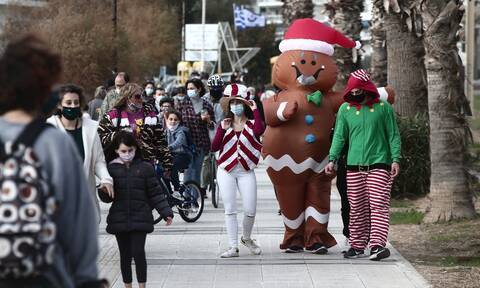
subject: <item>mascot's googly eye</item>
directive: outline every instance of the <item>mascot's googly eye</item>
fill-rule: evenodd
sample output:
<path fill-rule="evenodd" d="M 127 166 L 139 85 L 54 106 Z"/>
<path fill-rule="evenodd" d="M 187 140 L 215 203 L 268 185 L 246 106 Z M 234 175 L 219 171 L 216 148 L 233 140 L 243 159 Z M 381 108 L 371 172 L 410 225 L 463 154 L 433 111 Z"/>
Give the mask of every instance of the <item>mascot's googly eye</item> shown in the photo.
<path fill-rule="evenodd" d="M 0 197 L 1 201 L 6 202 L 12 201 L 17 197 L 18 193 L 18 189 L 16 185 L 13 181 L 7 181 L 3 182 L 0 193 Z"/>
<path fill-rule="evenodd" d="M 34 242 L 32 238 L 23 237 L 15 240 L 15 242 L 13 244 L 13 252 L 17 258 L 23 258 L 29 251 L 32 247 Z"/>
<path fill-rule="evenodd" d="M 36 188 L 29 185 L 23 185 L 21 187 L 20 185 L 20 190 L 19 192 L 21 200 L 28 203 L 34 201 L 38 193 Z"/>
<path fill-rule="evenodd" d="M 33 149 L 29 148 L 27 148 L 24 154 L 24 160 L 28 163 L 33 165 L 34 164 L 38 161 L 37 157 L 36 157 L 34 152 Z"/>
<path fill-rule="evenodd" d="M 57 203 L 55 198 L 54 197 L 50 197 L 46 202 L 46 213 L 49 215 L 53 215 L 55 212 L 57 208 Z"/>
<path fill-rule="evenodd" d="M 2 259 L 6 257 L 11 254 L 12 248 L 9 240 L 5 238 L 0 238 L 0 259 Z"/>
<path fill-rule="evenodd" d="M 16 175 L 18 171 L 19 167 L 18 163 L 13 157 L 5 162 L 5 164 L 3 168 L 3 176 L 6 177 L 11 177 Z"/>
<path fill-rule="evenodd" d="M 17 207 L 11 204 L 3 204 L 1 205 L 0 206 L 0 222 L 10 223 L 15 222 L 18 218 L 18 211 Z"/>
<path fill-rule="evenodd" d="M 29 182 L 33 182 L 32 181 L 37 179 L 39 177 L 35 168 L 29 165 L 22 167 L 22 168 L 20 172 L 20 176 L 23 180 L 24 179 Z"/>
<path fill-rule="evenodd" d="M 41 228 L 40 224 L 36 223 L 28 223 L 30 224 L 25 224 L 22 228 L 22 232 L 29 233 L 38 233 L 41 229 Z"/>
<path fill-rule="evenodd" d="M 45 260 L 46 264 L 52 264 L 54 259 L 55 245 L 52 245 L 48 247 L 45 255 Z"/>
<path fill-rule="evenodd" d="M 56 227 L 53 223 L 49 222 L 44 225 L 42 230 L 40 234 L 40 241 L 44 243 L 48 243 L 53 242 L 54 238 L 55 240 L 56 232 Z"/>
<path fill-rule="evenodd" d="M 22 220 L 34 222 L 34 221 L 38 221 L 40 218 L 41 213 L 40 212 L 40 207 L 36 204 L 28 204 L 23 206 L 19 209 L 20 218 L 22 219 Z"/>

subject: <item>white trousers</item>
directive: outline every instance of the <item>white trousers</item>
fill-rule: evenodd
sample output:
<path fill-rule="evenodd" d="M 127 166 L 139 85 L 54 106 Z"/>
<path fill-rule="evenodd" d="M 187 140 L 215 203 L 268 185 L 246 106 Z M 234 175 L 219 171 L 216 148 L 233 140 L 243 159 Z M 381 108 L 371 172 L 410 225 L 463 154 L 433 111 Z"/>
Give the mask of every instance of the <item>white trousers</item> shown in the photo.
<path fill-rule="evenodd" d="M 236 202 L 237 188 L 242 197 L 244 217 L 243 222 L 243 235 L 244 239 L 250 239 L 254 223 L 256 213 L 257 191 L 256 177 L 253 170 L 245 171 L 241 165 L 237 165 L 231 172 L 228 172 L 222 168 L 218 168 L 217 173 L 217 180 L 225 211 L 225 216 L 227 232 L 229 240 L 230 247 L 238 247 L 238 233 L 237 210 L 237 200 Z"/>

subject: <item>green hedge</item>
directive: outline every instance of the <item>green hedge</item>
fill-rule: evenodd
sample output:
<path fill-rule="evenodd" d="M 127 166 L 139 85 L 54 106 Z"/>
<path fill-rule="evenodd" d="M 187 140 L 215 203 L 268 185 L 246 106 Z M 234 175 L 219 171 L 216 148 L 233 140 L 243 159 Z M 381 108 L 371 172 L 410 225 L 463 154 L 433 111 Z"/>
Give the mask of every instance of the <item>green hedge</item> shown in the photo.
<path fill-rule="evenodd" d="M 392 197 L 394 198 L 423 196 L 428 194 L 430 185 L 430 161 L 429 138 L 429 124 L 427 115 L 418 115 L 412 118 L 407 118 L 397 117 L 397 122 L 401 136 L 402 144 L 402 157 L 400 165 L 401 169 L 401 173 L 395 180 L 392 189 Z"/>

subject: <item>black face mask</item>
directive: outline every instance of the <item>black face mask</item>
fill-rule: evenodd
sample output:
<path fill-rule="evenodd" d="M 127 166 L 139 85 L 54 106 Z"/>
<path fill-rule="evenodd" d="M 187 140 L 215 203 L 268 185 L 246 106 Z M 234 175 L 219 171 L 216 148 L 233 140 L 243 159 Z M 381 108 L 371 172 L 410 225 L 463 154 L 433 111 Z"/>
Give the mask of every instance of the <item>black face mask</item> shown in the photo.
<path fill-rule="evenodd" d="M 81 112 L 80 107 L 62 107 L 62 113 L 61 111 L 62 116 L 69 120 L 74 120 L 80 117 L 81 116 Z"/>
<path fill-rule="evenodd" d="M 223 98 L 223 90 L 221 89 L 211 89 L 210 92 L 211 97 L 216 101 L 218 101 L 222 96 Z"/>
<path fill-rule="evenodd" d="M 365 100 L 366 95 L 367 94 L 363 93 L 359 95 L 356 95 L 350 94 L 350 99 L 352 102 L 361 103 Z"/>

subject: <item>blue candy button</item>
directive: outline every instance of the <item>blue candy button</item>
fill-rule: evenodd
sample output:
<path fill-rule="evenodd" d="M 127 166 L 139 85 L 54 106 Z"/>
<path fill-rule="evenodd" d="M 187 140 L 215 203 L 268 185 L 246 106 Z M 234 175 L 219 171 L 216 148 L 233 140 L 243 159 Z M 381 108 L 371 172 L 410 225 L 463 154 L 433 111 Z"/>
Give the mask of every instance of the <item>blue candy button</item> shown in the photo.
<path fill-rule="evenodd" d="M 306 115 L 305 118 L 305 122 L 308 126 L 309 125 L 313 124 L 314 120 L 314 117 L 311 115 Z"/>
<path fill-rule="evenodd" d="M 306 134 L 305 141 L 308 143 L 314 143 L 316 141 L 316 137 L 312 134 L 308 134 L 307 136 Z"/>

